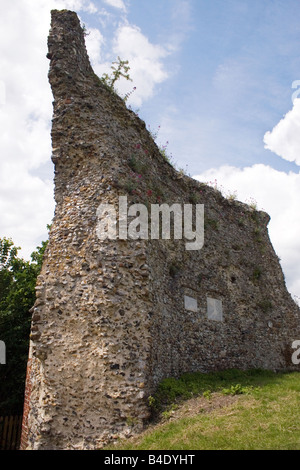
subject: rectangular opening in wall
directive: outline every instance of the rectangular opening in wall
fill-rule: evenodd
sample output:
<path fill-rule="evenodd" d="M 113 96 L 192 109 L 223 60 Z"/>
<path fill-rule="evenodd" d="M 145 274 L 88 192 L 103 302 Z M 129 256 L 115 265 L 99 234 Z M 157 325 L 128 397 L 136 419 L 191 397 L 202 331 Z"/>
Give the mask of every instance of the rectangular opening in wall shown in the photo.
<path fill-rule="evenodd" d="M 222 301 L 214 298 L 207 297 L 207 318 L 210 320 L 216 321 L 223 322 L 223 312 Z"/>
<path fill-rule="evenodd" d="M 189 311 L 196 312 L 198 311 L 198 306 L 197 299 L 194 298 L 186 295 L 184 297 L 184 301 L 185 309 Z"/>

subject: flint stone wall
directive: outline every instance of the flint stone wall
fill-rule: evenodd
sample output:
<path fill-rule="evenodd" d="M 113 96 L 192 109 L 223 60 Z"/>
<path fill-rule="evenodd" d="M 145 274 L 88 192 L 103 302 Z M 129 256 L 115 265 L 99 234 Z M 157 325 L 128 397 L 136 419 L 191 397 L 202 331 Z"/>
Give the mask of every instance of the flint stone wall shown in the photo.
<path fill-rule="evenodd" d="M 300 338 L 298 308 L 287 291 L 279 261 L 270 242 L 267 228 L 269 216 L 241 203 L 224 199 L 219 192 L 176 171 L 161 154 L 147 130 L 144 122 L 125 106 L 124 102 L 102 84 L 92 70 L 85 47 L 83 30 L 75 12 L 54 10 L 52 16 L 48 57 L 50 61 L 49 79 L 54 96 L 52 134 L 56 208 L 47 251 L 37 285 L 37 300 L 33 310 L 30 355 L 27 379 L 22 442 L 22 449 L 96 449 L 113 439 L 139 432 L 149 416 L 148 398 L 163 378 L 193 371 L 208 371 L 232 368 L 296 369 L 291 361 L 293 340 Z M 105 202 L 118 207 L 119 196 L 128 196 L 128 204 L 205 204 L 205 240 L 203 248 L 197 251 L 186 251 L 185 240 L 99 240 L 97 233 L 97 207 Z"/>

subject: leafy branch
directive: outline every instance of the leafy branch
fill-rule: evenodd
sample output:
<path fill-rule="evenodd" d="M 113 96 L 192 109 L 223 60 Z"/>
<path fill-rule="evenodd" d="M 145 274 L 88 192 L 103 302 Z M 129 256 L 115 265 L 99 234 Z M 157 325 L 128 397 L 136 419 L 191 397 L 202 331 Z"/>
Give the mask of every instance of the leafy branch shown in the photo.
<path fill-rule="evenodd" d="M 100 79 L 103 84 L 112 91 L 116 93 L 115 84 L 121 77 L 122 77 L 128 81 L 132 81 L 131 76 L 130 78 L 129 72 L 130 68 L 128 60 L 124 61 L 118 56 L 117 61 L 113 62 L 111 68 L 113 71 L 111 75 L 104 73 Z M 131 93 L 127 93 L 125 96 L 124 100 L 126 101 Z"/>

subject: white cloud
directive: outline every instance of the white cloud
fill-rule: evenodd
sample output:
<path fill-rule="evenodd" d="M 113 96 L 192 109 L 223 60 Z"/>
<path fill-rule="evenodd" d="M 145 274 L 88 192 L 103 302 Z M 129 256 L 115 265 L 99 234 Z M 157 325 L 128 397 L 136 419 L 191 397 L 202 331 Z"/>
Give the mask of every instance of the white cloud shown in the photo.
<path fill-rule="evenodd" d="M 193 27 L 192 24 L 193 23 L 192 16 L 192 8 L 190 0 L 172 0 L 171 5 L 170 22 L 172 26 L 171 30 L 167 30 L 168 38 L 168 43 L 167 47 L 170 52 L 175 52 L 179 50 L 182 44 L 186 38 Z"/>
<path fill-rule="evenodd" d="M 88 28 L 88 34 L 85 39 L 86 45 L 86 46 L 90 60 L 92 66 L 99 64 L 101 60 L 101 49 L 105 42 L 105 40 L 103 36 L 99 30 L 95 28 Z"/>
<path fill-rule="evenodd" d="M 153 95 L 155 86 L 167 79 L 168 75 L 163 66 L 162 59 L 166 57 L 168 53 L 162 46 L 153 44 L 146 37 L 137 26 L 127 24 L 119 27 L 116 33 L 114 44 L 114 50 L 115 54 L 120 56 L 122 60 L 128 60 L 130 67 L 130 75 L 133 81 L 133 84 L 124 83 L 120 83 L 119 88 L 121 93 L 127 92 L 135 86 L 136 90 L 131 99 L 132 104 L 139 106 L 143 100 L 148 99 Z"/>
<path fill-rule="evenodd" d="M 91 14 L 95 13 L 99 10 L 98 9 L 94 3 L 92 1 L 88 0 L 44 0 L 44 5 L 48 6 L 47 7 L 51 5 L 51 9 L 67 9 L 77 11 L 75 12 L 83 11 L 87 12 Z M 37 3 L 33 0 L 25 0 L 30 2 L 31 3 Z"/>
<path fill-rule="evenodd" d="M 27 258 L 40 242 L 47 237 L 46 225 L 51 223 L 54 212 L 53 185 L 53 166 L 51 162 L 51 139 L 50 135 L 52 112 L 52 96 L 48 78 L 49 62 L 46 58 L 47 48 L 47 39 L 50 27 L 50 10 L 65 8 L 92 13 L 98 11 L 93 2 L 86 0 L 45 0 L 41 2 L 34 0 L 16 0 L 6 5 L 0 17 L 0 75 L 1 89 L 0 112 L 0 237 L 11 237 L 15 243 L 22 248 L 21 255 Z M 101 44 L 101 38 L 93 31 L 91 42 L 91 51 L 96 54 L 92 47 L 94 43 Z"/>
<path fill-rule="evenodd" d="M 200 175 L 194 177 L 203 182 L 217 181 L 217 186 L 225 195 L 236 193 L 240 201 L 249 203 L 253 198 L 257 203 L 259 209 L 264 210 L 271 216 L 271 220 L 269 224 L 269 230 L 270 238 L 276 252 L 281 259 L 281 263 L 286 279 L 288 289 L 291 293 L 300 297 L 300 216 L 299 208 L 300 192 L 300 173 L 295 173 L 291 172 L 287 174 L 262 164 L 258 164 L 253 166 L 242 169 L 228 166 L 208 170 Z"/>
<path fill-rule="evenodd" d="M 287 161 L 294 162 L 298 165 L 300 165 L 300 99 L 298 98 L 294 100 L 292 110 L 288 112 L 280 122 L 275 126 L 271 132 L 267 132 L 264 137 L 265 148 L 275 153 Z"/>
<path fill-rule="evenodd" d="M 104 0 L 105 3 L 109 5 L 118 9 L 124 10 L 125 12 L 126 8 L 126 7 L 123 1 L 124 0 Z"/>
<path fill-rule="evenodd" d="M 7 236 L 13 238 L 14 242 L 23 248 L 22 254 L 28 258 L 35 247 L 46 233 L 46 225 L 51 222 L 54 208 L 52 182 L 49 175 L 48 181 L 32 175 L 32 171 L 51 158 L 50 122 L 52 111 L 52 96 L 47 80 L 48 62 L 45 56 L 47 51 L 47 33 L 50 23 L 50 10 L 32 7 L 32 1 L 15 2 L 14 7 L 8 7 L 1 16 L 0 23 L 0 77 L 5 87 L 5 100 L 0 109 L 0 153 L 1 157 L 0 166 L 0 237 Z"/>
<path fill-rule="evenodd" d="M 28 258 L 30 254 L 46 235 L 46 225 L 51 222 L 54 213 L 53 184 L 53 166 L 51 162 L 51 140 L 50 135 L 53 99 L 48 79 L 49 62 L 46 58 L 48 37 L 51 19 L 50 13 L 51 9 L 69 9 L 77 12 L 100 13 L 97 2 L 86 0 L 16 0 L 7 4 L 0 17 L 0 211 L 0 237 L 11 237 L 22 249 L 22 255 Z M 139 28 L 124 23 L 115 30 L 114 54 L 119 55 L 125 60 L 130 60 L 130 73 L 135 83 L 120 84 L 120 92 L 124 94 L 134 86 L 138 89 L 133 95 L 133 104 L 139 105 L 153 94 L 155 86 L 167 78 L 162 60 L 166 55 L 166 51 L 158 45 L 154 45 L 144 36 Z M 110 65 L 103 60 L 103 48 L 106 40 L 98 29 L 86 25 L 90 34 L 86 39 L 88 52 L 95 71 L 110 71 Z M 124 13 L 126 4 L 122 1 L 109 0 L 110 5 L 114 6 Z"/>

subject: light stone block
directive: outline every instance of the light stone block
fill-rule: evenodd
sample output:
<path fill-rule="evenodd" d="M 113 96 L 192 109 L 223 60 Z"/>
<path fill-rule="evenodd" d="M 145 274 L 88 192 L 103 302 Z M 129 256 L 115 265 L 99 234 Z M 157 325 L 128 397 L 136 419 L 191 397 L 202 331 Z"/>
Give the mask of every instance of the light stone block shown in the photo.
<path fill-rule="evenodd" d="M 185 296 L 184 297 L 185 309 L 189 311 L 197 312 L 198 310 L 197 299 L 191 298 L 193 297 Z"/>
<path fill-rule="evenodd" d="M 222 301 L 212 298 L 207 297 L 207 318 L 210 320 L 222 322 L 223 320 L 223 312 Z"/>

